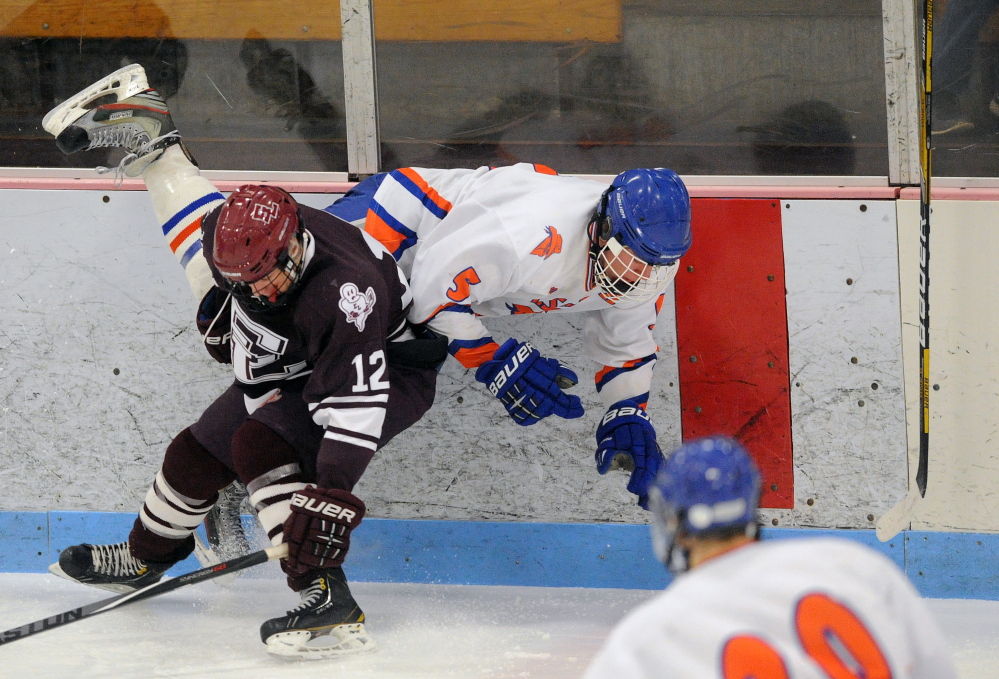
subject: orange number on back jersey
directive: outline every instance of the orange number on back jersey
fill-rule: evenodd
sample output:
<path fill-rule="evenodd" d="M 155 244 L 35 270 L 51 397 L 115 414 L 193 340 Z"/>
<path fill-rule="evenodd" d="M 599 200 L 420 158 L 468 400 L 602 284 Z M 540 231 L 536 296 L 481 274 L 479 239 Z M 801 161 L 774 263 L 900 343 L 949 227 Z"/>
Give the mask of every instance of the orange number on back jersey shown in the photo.
<path fill-rule="evenodd" d="M 861 620 L 844 605 L 823 594 L 814 593 L 803 597 L 798 603 L 795 620 L 799 639 L 806 652 L 825 672 L 831 679 L 891 679 L 890 667 L 881 650 Z M 837 643 L 834 647 L 833 638 Z"/>
<path fill-rule="evenodd" d="M 761 639 L 751 636 L 737 636 L 727 641 L 722 653 L 722 674 L 725 679 L 789 679 L 789 675 L 782 658 L 771 646 Z"/>
<path fill-rule="evenodd" d="M 824 594 L 812 593 L 801 598 L 796 606 L 795 625 L 799 640 L 805 652 L 823 671 L 830 679 L 891 679 L 891 669 L 883 653 L 861 620 L 847 607 Z M 731 638 L 725 644 L 722 654 L 722 676 L 726 679 L 790 679 L 784 660 L 769 644 L 757 637 L 743 635 Z"/>
<path fill-rule="evenodd" d="M 447 291 L 447 297 L 454 302 L 461 302 L 467 299 L 470 295 L 470 286 L 481 282 L 479 277 L 474 268 L 470 267 L 464 270 L 455 276 L 453 280 L 454 288 Z"/>

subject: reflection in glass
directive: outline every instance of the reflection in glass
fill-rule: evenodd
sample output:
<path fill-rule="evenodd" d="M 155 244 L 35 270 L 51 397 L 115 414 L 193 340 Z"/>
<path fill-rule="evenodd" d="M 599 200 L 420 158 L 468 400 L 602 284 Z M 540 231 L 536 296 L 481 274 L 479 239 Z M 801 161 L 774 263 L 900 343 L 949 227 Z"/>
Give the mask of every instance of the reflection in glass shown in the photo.
<path fill-rule="evenodd" d="M 32 4 L 15 0 L 0 10 L 0 164 L 7 166 L 90 167 L 117 164 L 120 151 L 97 150 L 66 157 L 60 153 L 40 125 L 43 115 L 66 97 L 128 63 L 142 63 L 152 87 L 166 97 L 178 127 L 201 166 L 207 169 L 322 171 L 346 171 L 346 148 L 343 106 L 343 83 L 338 20 L 329 21 L 328 7 L 293 1 L 277 15 L 272 4 L 238 0 L 226 4 L 173 3 L 127 0 L 38 0 Z"/>
<path fill-rule="evenodd" d="M 940 176 L 999 176 L 999 44 L 996 12 L 999 0 L 948 0 L 937 15 L 933 38 L 932 85 L 932 127 L 934 147 L 940 151 L 933 155 L 934 174 Z"/>
<path fill-rule="evenodd" d="M 620 4 L 573 0 L 534 16 L 506 15 L 499 1 L 490 22 L 516 24 L 499 38 L 485 30 L 484 22 L 453 20 L 454 35 L 438 29 L 432 37 L 409 33 L 405 42 L 378 30 L 378 69 L 383 141 L 397 152 L 400 165 L 456 167 L 524 161 L 543 163 L 567 173 L 614 174 L 631 167 L 666 166 L 686 174 L 888 174 L 881 3 L 877 0 L 812 1 L 628 0 Z M 391 17 L 399 2 L 376 3 L 376 28 Z M 599 16 L 603 29 L 570 25 L 575 15 Z"/>

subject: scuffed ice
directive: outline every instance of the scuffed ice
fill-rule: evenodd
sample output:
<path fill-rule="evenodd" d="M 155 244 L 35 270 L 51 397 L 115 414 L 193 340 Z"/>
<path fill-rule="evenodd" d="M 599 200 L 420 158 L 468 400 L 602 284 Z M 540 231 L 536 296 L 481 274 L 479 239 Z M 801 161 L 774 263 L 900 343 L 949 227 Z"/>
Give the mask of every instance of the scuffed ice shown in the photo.
<path fill-rule="evenodd" d="M 284 587 L 276 569 L 263 568 L 227 589 L 204 583 L 3 646 L 0 676 L 56 679 L 141 678 L 339 679 L 524 678 L 564 679 L 579 677 L 614 625 L 626 613 L 656 594 L 652 591 L 357 583 L 352 588 L 368 617 L 368 628 L 380 646 L 374 653 L 331 661 L 287 663 L 266 656 L 258 636 L 260 622 L 293 606 L 294 596 Z M 999 662 L 999 601 L 930 599 L 928 603 L 950 644 L 961 679 L 993 679 Z M 0 631 L 106 597 L 106 594 L 42 574 L 0 574 Z"/>

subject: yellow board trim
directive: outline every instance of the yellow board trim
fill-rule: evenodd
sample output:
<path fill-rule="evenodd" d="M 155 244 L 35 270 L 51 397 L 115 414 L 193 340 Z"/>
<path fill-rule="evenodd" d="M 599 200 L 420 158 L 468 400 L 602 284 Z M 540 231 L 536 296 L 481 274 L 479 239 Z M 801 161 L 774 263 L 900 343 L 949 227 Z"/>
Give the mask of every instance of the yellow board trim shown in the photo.
<path fill-rule="evenodd" d="M 243 39 L 253 29 L 267 39 L 339 41 L 342 36 L 337 3 L 300 0 L 159 0 L 155 3 L 145 0 L 6 0 L 0 4 L 0 37 L 18 37 L 228 39 Z M 377 40 L 449 42 L 459 41 L 592 42 L 612 43 L 621 41 L 621 0 L 530 0 L 503 0 L 374 0 L 375 31 Z"/>

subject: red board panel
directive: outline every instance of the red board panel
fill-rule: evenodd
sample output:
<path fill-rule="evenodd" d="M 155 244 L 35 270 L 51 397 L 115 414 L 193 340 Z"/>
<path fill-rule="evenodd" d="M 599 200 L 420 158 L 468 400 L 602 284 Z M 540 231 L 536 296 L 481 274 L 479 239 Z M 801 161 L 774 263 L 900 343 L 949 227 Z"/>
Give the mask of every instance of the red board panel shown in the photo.
<path fill-rule="evenodd" d="M 794 499 L 789 384 L 788 343 L 780 205 L 777 201 L 746 199 L 693 199 L 693 246 L 683 258 L 675 289 L 683 440 L 720 433 L 734 436 L 746 446 L 760 467 L 764 480 L 761 507 L 792 508 Z"/>

